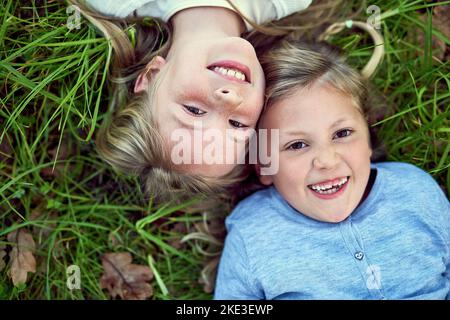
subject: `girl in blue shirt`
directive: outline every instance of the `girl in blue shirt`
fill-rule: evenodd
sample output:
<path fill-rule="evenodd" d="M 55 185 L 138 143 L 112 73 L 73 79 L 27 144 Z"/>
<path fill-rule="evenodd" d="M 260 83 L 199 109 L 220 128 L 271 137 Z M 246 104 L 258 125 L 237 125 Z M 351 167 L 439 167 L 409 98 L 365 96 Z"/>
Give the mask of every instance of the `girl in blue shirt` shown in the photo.
<path fill-rule="evenodd" d="M 277 158 L 279 167 L 276 173 L 264 176 L 260 167 L 260 182 L 269 187 L 252 195 L 240 203 L 226 221 L 228 233 L 219 266 L 215 292 L 215 299 L 449 299 L 450 285 L 450 206 L 442 190 L 429 174 L 412 165 L 392 162 L 371 163 L 372 147 L 368 124 L 370 109 L 367 84 L 359 73 L 352 69 L 337 55 L 326 47 L 318 46 L 313 47 L 291 42 L 286 42 L 266 56 L 262 62 L 266 75 L 267 103 L 258 128 L 268 130 L 268 139 L 258 141 L 259 147 L 266 151 L 269 146 L 272 158 Z"/>

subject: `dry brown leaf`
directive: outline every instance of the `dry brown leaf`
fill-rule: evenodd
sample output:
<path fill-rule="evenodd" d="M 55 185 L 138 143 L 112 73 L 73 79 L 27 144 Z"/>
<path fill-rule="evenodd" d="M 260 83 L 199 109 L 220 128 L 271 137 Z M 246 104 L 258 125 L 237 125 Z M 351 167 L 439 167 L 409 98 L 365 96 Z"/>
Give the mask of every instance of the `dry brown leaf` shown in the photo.
<path fill-rule="evenodd" d="M 143 300 L 152 296 L 153 292 L 153 288 L 148 282 L 153 278 L 153 274 L 150 268 L 147 266 L 131 264 L 132 260 L 131 254 L 127 252 L 120 253 L 108 253 L 102 256 L 102 264 L 105 271 L 100 280 L 100 285 L 102 289 L 107 289 L 111 297 L 114 298 L 118 296 L 125 300 Z"/>
<path fill-rule="evenodd" d="M 35 243 L 31 235 L 26 230 L 22 229 L 18 229 L 11 232 L 6 237 L 13 247 L 9 255 L 11 260 L 11 264 L 10 275 L 12 279 L 13 284 L 16 286 L 23 283 L 26 283 L 27 277 L 27 272 L 36 272 L 36 261 L 33 253 L 35 249 Z"/>
<path fill-rule="evenodd" d="M 3 269 L 5 266 L 6 265 L 4 260 L 3 259 L 7 254 L 5 250 L 5 246 L 0 245 L 0 271 L 3 270 Z"/>

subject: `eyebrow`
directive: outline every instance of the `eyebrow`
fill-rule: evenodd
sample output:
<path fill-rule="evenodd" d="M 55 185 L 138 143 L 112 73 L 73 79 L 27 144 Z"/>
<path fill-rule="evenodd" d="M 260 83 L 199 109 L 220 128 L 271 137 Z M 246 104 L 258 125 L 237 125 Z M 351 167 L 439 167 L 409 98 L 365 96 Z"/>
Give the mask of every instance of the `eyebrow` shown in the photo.
<path fill-rule="evenodd" d="M 310 135 L 306 132 L 299 130 L 291 130 L 293 131 L 288 131 L 284 134 L 287 135 L 302 135 L 306 136 Z M 341 123 L 346 121 L 350 119 L 348 118 L 340 118 L 334 122 L 330 127 L 331 128 L 333 128 L 341 124 Z"/>

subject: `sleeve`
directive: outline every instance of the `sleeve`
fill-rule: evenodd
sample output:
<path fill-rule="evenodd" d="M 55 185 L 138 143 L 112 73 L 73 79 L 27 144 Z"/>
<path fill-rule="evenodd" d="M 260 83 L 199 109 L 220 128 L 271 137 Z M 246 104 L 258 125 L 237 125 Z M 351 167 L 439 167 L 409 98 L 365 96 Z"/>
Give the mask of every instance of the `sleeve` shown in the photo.
<path fill-rule="evenodd" d="M 219 300 L 255 300 L 264 299 L 263 293 L 255 278 L 255 275 L 250 265 L 244 241 L 237 228 L 233 228 L 228 234 L 226 238 L 224 247 L 219 265 L 214 294 L 214 299 Z"/>

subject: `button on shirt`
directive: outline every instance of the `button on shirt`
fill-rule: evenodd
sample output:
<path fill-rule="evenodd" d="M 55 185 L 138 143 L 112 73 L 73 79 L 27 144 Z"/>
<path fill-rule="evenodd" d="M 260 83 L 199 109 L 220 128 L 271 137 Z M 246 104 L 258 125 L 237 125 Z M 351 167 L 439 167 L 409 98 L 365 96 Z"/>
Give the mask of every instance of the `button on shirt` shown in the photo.
<path fill-rule="evenodd" d="M 354 255 L 356 259 L 361 260 L 363 259 L 364 255 L 364 253 L 360 251 L 355 252 L 355 255 Z"/>
<path fill-rule="evenodd" d="M 387 162 L 372 164 L 377 174 L 372 190 L 363 203 L 346 219 L 339 223 L 320 222 L 304 216 L 289 205 L 273 187 L 257 192 L 240 203 L 226 220 L 228 233 L 219 266 L 214 297 L 218 299 L 442 299 L 449 298 L 450 286 L 449 274 L 450 268 L 450 205 L 442 190 L 429 174 L 410 164 Z"/>

